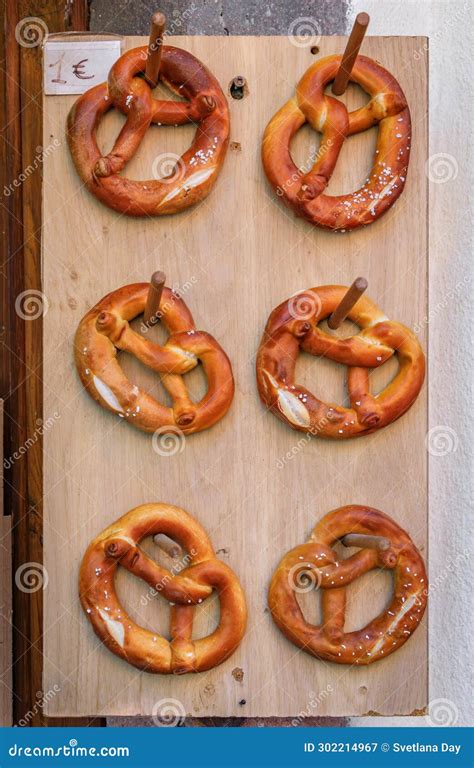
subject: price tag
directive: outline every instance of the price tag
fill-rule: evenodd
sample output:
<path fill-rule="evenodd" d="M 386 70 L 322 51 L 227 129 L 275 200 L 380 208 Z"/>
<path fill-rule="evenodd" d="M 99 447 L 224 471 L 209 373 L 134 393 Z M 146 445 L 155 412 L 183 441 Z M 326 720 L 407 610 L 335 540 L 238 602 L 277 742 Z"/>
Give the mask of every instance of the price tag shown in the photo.
<path fill-rule="evenodd" d="M 81 94 L 90 88 L 107 80 L 110 68 L 121 55 L 121 40 L 71 41 L 61 41 L 46 41 L 44 48 L 44 94 L 49 95 Z"/>

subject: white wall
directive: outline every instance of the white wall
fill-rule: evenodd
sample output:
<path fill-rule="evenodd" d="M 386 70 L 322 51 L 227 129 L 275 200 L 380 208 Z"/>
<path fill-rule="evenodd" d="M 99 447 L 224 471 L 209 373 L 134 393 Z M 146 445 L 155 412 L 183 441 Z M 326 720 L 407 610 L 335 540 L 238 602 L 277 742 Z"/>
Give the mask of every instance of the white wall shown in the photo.
<path fill-rule="evenodd" d="M 427 718 L 352 718 L 352 725 L 465 725 L 473 725 L 472 665 L 473 653 L 472 628 L 473 600 L 472 570 L 464 553 L 472 550 L 472 527 L 468 526 L 473 493 L 472 472 L 472 409 L 468 406 L 472 395 L 472 347 L 469 317 L 469 300 L 472 289 L 472 247 L 469 199 L 472 183 L 472 153 L 469 149 L 472 118 L 472 0 L 353 0 L 349 25 L 356 13 L 365 9 L 371 16 L 369 35 L 429 35 L 430 175 L 435 180 L 429 183 L 430 207 L 430 231 L 429 302 L 432 315 L 429 324 L 429 399 L 430 429 L 439 428 L 431 434 L 429 464 L 429 568 L 432 587 L 429 599 L 429 688 L 430 714 Z M 449 157 L 438 157 L 440 152 Z"/>

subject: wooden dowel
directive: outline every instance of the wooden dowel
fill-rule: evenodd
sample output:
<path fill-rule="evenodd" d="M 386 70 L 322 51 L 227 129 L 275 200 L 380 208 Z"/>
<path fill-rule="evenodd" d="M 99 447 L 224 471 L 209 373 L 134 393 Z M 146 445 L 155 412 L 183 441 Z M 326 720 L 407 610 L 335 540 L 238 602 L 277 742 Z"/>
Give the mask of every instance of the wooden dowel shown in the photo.
<path fill-rule="evenodd" d="M 146 325 L 152 325 L 158 322 L 159 318 L 157 315 L 159 311 L 160 303 L 163 289 L 165 284 L 166 276 L 162 271 L 156 271 L 151 278 L 144 315 L 144 320 Z"/>
<path fill-rule="evenodd" d="M 370 19 L 369 14 L 362 12 L 357 15 L 337 73 L 332 86 L 332 93 L 339 96 L 345 92 L 350 78 L 351 72 L 363 41 Z"/>
<path fill-rule="evenodd" d="M 166 24 L 166 18 L 163 13 L 157 12 L 152 16 L 151 27 L 145 73 L 145 78 L 150 87 L 154 88 L 158 84 L 164 32 Z"/>
<path fill-rule="evenodd" d="M 154 542 L 170 557 L 174 559 L 180 558 L 182 554 L 182 550 L 179 544 L 165 534 L 158 534 L 153 537 Z"/>
<path fill-rule="evenodd" d="M 344 296 L 339 304 L 331 315 L 328 320 L 328 326 L 333 330 L 337 329 L 340 326 L 360 297 L 365 291 L 367 289 L 368 283 L 366 279 L 359 276 L 352 284 Z"/>
<path fill-rule="evenodd" d="M 351 547 L 372 548 L 384 551 L 389 549 L 391 545 L 390 540 L 385 537 L 373 535 L 352 533 L 344 535 L 341 539 L 342 544 L 346 547 Z"/>

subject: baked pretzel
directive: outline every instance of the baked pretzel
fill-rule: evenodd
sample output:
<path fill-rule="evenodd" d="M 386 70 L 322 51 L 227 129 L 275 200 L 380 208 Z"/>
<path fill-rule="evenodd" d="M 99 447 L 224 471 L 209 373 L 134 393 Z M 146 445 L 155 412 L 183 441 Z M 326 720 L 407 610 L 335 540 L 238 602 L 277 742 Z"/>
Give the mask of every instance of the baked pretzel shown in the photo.
<path fill-rule="evenodd" d="M 230 360 L 211 334 L 196 330 L 192 315 L 181 297 L 168 288 L 164 287 L 160 308 L 160 316 L 171 335 L 164 346 L 153 343 L 130 327 L 129 322 L 144 312 L 150 286 L 146 282 L 124 286 L 110 293 L 98 302 L 81 320 L 75 335 L 75 362 L 82 383 L 91 397 L 104 407 L 146 432 L 165 431 L 167 427 L 188 434 L 208 428 L 222 418 L 229 409 L 234 393 L 234 384 Z M 128 380 L 117 360 L 117 349 L 132 354 L 142 363 L 161 375 L 161 381 L 173 400 L 173 407 L 163 406 L 149 394 Z M 208 381 L 208 390 L 200 402 L 194 404 L 189 397 L 182 375 L 196 367 L 200 360 Z"/>
<path fill-rule="evenodd" d="M 317 325 L 333 313 L 347 291 L 345 286 L 322 286 L 301 293 L 282 303 L 271 313 L 258 351 L 256 368 L 258 389 L 262 402 L 280 418 L 294 429 L 329 438 L 344 439 L 368 434 L 389 424 L 406 412 L 415 400 L 421 388 L 425 373 L 425 358 L 418 340 L 408 328 L 397 322 L 389 320 L 371 300 L 362 295 L 347 316 L 362 329 L 360 333 L 344 340 L 330 335 Z M 350 402 L 350 407 L 324 403 L 303 387 L 295 383 L 295 368 L 300 348 L 306 352 L 349 366 L 347 380 Z M 396 352 L 399 360 L 399 371 L 387 387 L 375 397 L 369 393 L 369 370 L 384 364 Z"/>
<path fill-rule="evenodd" d="M 274 621 L 289 640 L 302 649 L 318 658 L 342 664 L 365 665 L 386 657 L 403 645 L 420 624 L 426 606 L 428 586 L 424 564 L 419 552 L 406 532 L 384 513 L 366 506 L 348 505 L 330 512 L 316 525 L 307 543 L 296 547 L 284 556 L 273 575 L 269 591 L 269 605 Z M 363 629 L 344 633 L 346 586 L 363 574 L 375 568 L 394 570 L 394 593 L 390 605 Z M 331 546 L 348 532 L 386 537 L 389 541 L 388 548 L 363 548 L 347 559 L 340 559 Z M 306 622 L 296 599 L 295 591 L 308 591 L 308 584 L 321 589 L 322 623 L 319 627 Z"/>
<path fill-rule="evenodd" d="M 205 531 L 194 518 L 178 507 L 155 502 L 134 508 L 102 532 L 88 547 L 81 564 L 79 583 L 81 604 L 98 637 L 115 654 L 137 668 L 149 672 L 165 674 L 180 674 L 207 670 L 223 662 L 236 650 L 245 632 L 247 615 L 245 598 L 237 577 L 229 567 L 216 558 L 212 545 Z M 150 596 L 162 595 L 171 605 L 170 628 L 171 641 L 136 624 L 122 607 L 115 590 L 114 579 L 119 565 L 150 585 Z M 143 538 L 162 533 L 174 539 L 188 552 L 180 563 L 180 569 L 168 570 L 159 565 L 138 546 Z M 220 598 L 220 620 L 217 629 L 206 637 L 192 641 L 194 606 L 210 596 L 214 588 Z"/>
<path fill-rule="evenodd" d="M 411 128 L 410 114 L 403 91 L 393 76 L 372 59 L 358 55 L 349 80 L 359 84 L 372 98 L 366 106 L 349 113 L 342 102 L 325 93 L 325 88 L 334 78 L 340 66 L 342 57 L 334 55 L 322 59 L 309 68 L 297 85 L 296 94 L 275 115 L 268 124 L 263 137 L 262 156 L 265 172 L 271 185 L 288 206 L 299 216 L 320 227 L 343 231 L 372 223 L 392 206 L 404 189 L 409 161 Z M 379 129 L 373 167 L 363 186 L 348 195 L 332 196 L 324 193 L 332 175 L 342 147 L 346 138 L 370 128 L 378 123 Z M 322 134 L 316 161 L 310 170 L 300 170 L 293 162 L 290 151 L 291 139 L 307 121 L 314 130 Z"/>
<path fill-rule="evenodd" d="M 172 214 L 190 207 L 207 196 L 216 180 L 226 154 L 229 136 L 229 115 L 227 101 L 216 79 L 200 61 L 188 52 L 171 46 L 162 46 L 160 79 L 170 90 L 189 101 L 166 101 L 153 98 L 151 88 L 140 75 L 144 73 L 147 56 L 147 46 L 142 46 L 128 51 L 120 57 L 110 70 L 108 81 L 89 90 L 76 101 L 68 116 L 67 133 L 71 154 L 79 176 L 91 193 L 112 209 L 133 216 Z M 182 125 L 188 123 L 196 124 L 197 128 L 193 144 L 177 162 L 170 176 L 159 180 L 135 181 L 119 175 L 138 149 L 147 130 L 152 123 L 159 125 Z M 127 119 L 110 153 L 104 157 L 97 144 L 96 131 L 102 116 L 113 107 L 121 111 Z"/>

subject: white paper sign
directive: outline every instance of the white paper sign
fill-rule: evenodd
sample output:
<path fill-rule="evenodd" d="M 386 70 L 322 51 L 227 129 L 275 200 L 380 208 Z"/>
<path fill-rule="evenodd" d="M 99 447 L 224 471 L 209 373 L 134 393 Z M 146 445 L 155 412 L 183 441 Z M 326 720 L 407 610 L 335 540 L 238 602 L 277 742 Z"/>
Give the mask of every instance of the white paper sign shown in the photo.
<path fill-rule="evenodd" d="M 44 91 L 46 95 L 82 94 L 92 87 L 107 80 L 110 68 L 121 55 L 121 40 L 79 41 L 72 42 L 64 41 L 46 41 L 44 48 Z"/>

